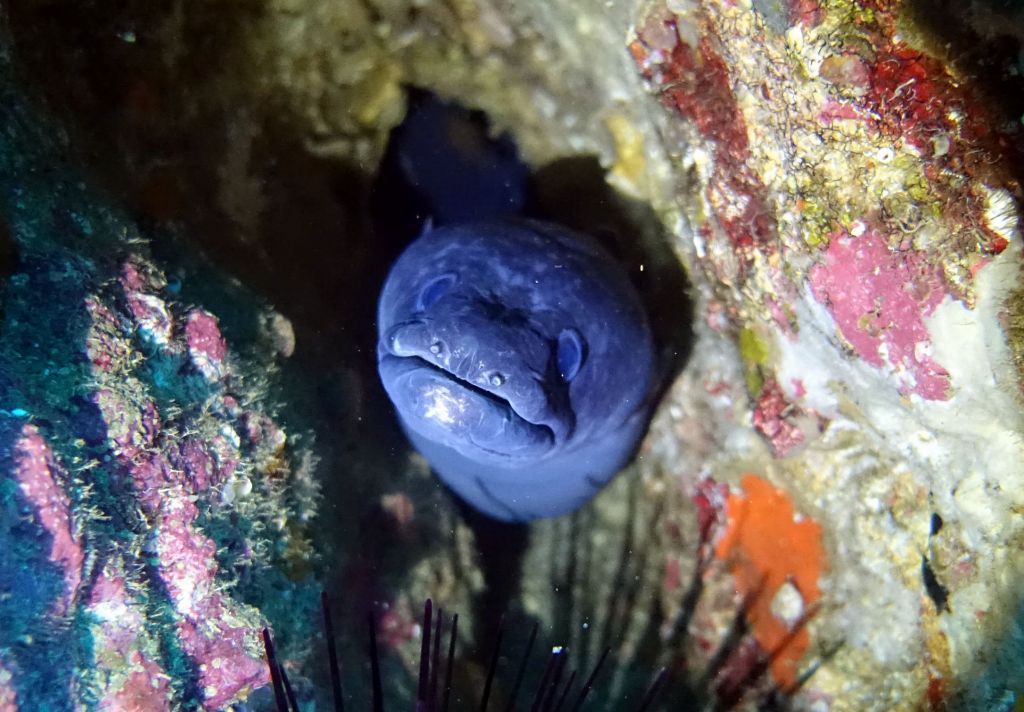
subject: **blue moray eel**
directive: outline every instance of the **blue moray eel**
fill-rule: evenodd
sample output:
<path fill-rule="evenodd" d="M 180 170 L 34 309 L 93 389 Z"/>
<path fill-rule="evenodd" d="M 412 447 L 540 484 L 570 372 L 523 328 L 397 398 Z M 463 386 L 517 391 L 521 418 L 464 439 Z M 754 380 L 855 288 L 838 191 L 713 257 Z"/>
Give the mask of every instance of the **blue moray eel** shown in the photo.
<path fill-rule="evenodd" d="M 378 302 L 378 362 L 380 377 L 409 438 L 445 483 L 474 508 L 501 521 L 523 521 L 565 514 L 585 504 L 633 457 L 650 417 L 655 361 L 653 343 L 645 312 L 629 281 L 613 258 L 593 239 L 552 224 L 528 220 L 496 219 L 429 229 L 405 249 L 391 269 Z"/>
<path fill-rule="evenodd" d="M 564 514 L 584 504 L 632 457 L 647 426 L 654 392 L 654 348 L 644 309 L 620 266 L 594 239 L 553 224 L 523 219 L 527 204 L 529 168 L 519 160 L 513 140 L 490 132 L 482 115 L 442 101 L 430 93 L 413 90 L 407 117 L 392 135 L 389 151 L 407 193 L 388 207 L 391 213 L 411 206 L 429 224 L 393 263 L 378 301 L 378 369 L 386 391 L 411 442 L 452 490 L 477 510 L 500 520 L 521 521 Z"/>

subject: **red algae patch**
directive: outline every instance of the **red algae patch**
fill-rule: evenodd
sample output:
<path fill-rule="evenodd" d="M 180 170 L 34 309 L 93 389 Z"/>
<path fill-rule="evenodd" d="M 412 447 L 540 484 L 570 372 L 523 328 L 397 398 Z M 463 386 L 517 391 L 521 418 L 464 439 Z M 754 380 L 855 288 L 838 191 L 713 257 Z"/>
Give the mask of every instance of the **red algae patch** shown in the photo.
<path fill-rule="evenodd" d="M 776 227 L 761 179 L 749 168 L 750 150 L 747 127 L 732 87 L 732 81 L 727 63 L 716 51 L 717 41 L 712 37 L 703 38 L 696 47 L 679 40 L 676 21 L 668 18 L 653 19 L 646 28 L 657 35 L 646 35 L 631 42 L 630 51 L 645 77 L 652 80 L 656 75 L 664 88 L 661 101 L 694 124 L 701 137 L 709 142 L 714 157 L 713 170 L 705 190 L 705 199 L 714 219 L 699 227 L 705 240 L 712 241 L 721 234 L 740 256 L 740 272 L 737 276 L 741 282 L 753 265 L 753 252 L 774 253 L 777 248 Z M 671 47 L 656 47 L 664 43 Z"/>
<path fill-rule="evenodd" d="M 797 625 L 803 613 L 820 599 L 818 579 L 825 566 L 825 555 L 821 540 L 821 526 L 814 521 L 796 514 L 790 497 L 761 477 L 749 474 L 742 479 L 742 493 L 731 493 L 726 501 L 727 529 L 715 548 L 716 557 L 727 562 L 739 594 L 747 601 L 747 617 L 759 646 L 767 653 L 774 655 L 770 668 L 775 681 L 784 688 L 795 686 L 798 677 L 797 664 L 809 647 L 810 637 L 805 626 L 794 632 L 791 626 Z M 801 612 L 791 617 L 774 605 L 777 595 L 791 585 L 802 599 Z"/>
<path fill-rule="evenodd" d="M 857 239 L 843 233 L 833 236 L 825 256 L 825 263 L 811 270 L 810 281 L 815 297 L 829 308 L 844 337 L 861 358 L 879 368 L 889 365 L 899 382 L 901 393 L 913 392 L 928 400 L 947 400 L 950 396 L 949 373 L 931 357 L 931 339 L 924 321 L 941 302 L 945 294 L 939 271 L 930 265 L 923 254 L 914 250 L 896 252 L 889 249 L 884 239 L 875 232 L 869 231 Z"/>

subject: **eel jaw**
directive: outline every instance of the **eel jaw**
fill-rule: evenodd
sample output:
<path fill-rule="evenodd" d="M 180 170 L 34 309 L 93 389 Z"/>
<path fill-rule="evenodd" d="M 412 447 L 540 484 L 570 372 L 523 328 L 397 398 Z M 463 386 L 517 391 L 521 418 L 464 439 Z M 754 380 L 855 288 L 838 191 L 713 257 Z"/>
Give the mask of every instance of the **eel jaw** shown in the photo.
<path fill-rule="evenodd" d="M 468 457 L 494 459 L 507 462 L 522 459 L 533 459 L 546 454 L 554 447 L 556 438 L 552 428 L 547 425 L 530 422 L 518 413 L 510 402 L 418 356 L 400 356 L 385 354 L 380 357 L 379 368 L 385 388 L 407 426 L 425 438 L 450 446 Z"/>

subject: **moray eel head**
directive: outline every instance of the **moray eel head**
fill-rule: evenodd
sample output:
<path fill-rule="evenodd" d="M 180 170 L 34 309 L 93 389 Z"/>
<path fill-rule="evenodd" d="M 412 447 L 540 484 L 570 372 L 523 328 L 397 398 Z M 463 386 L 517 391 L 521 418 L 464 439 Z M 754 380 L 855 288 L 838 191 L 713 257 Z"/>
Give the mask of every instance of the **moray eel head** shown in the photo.
<path fill-rule="evenodd" d="M 467 456 L 499 461 L 542 457 L 571 432 L 572 414 L 565 406 L 564 384 L 550 374 L 551 344 L 531 327 L 528 320 L 508 314 L 490 295 L 477 293 L 476 289 L 463 289 L 424 309 L 419 317 L 395 325 L 384 338 L 380 368 L 392 398 L 409 427 L 435 440 L 445 440 Z M 427 290 L 436 289 L 437 281 L 459 281 L 451 272 L 427 284 Z"/>
<path fill-rule="evenodd" d="M 646 406 L 652 368 L 652 345 L 644 314 L 627 281 L 603 249 L 589 239 L 545 223 L 496 221 L 433 230 L 411 244 L 392 267 L 378 304 L 378 363 L 382 382 L 414 444 L 455 491 L 479 509 L 500 519 L 519 520 L 562 513 L 584 503 L 630 456 L 646 422 Z"/>

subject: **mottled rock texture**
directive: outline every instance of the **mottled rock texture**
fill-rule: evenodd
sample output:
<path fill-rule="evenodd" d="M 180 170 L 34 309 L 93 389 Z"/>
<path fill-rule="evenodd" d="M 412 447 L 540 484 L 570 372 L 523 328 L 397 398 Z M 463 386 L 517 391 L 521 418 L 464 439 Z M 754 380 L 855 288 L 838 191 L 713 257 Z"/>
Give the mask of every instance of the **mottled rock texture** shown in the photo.
<path fill-rule="evenodd" d="M 278 621 L 300 633 L 305 627 L 301 611 L 313 604 L 316 588 L 303 573 L 313 560 L 307 539 L 317 496 L 310 439 L 284 427 L 272 391 L 277 357 L 269 340 L 241 337 L 246 353 L 231 348 L 225 333 L 255 332 L 268 307 L 221 276 L 176 261 L 173 278 L 157 263 L 137 226 L 67 165 L 65 138 L 13 78 L 4 35 L 0 68 L 0 218 L 9 259 L 5 265 L 0 334 L 0 705 L 5 709 L 222 709 L 268 683 L 259 629 Z M 193 280 L 231 303 L 227 325 L 195 299 Z"/>
<path fill-rule="evenodd" d="M 680 243 L 702 297 L 706 340 L 714 332 L 736 349 L 744 378 L 727 414 L 696 425 L 717 434 L 723 448 L 702 465 L 716 475 L 739 466 L 767 474 L 795 497 L 803 514 L 822 524 L 830 570 L 821 580 L 826 607 L 810 627 L 816 641 L 843 640 L 843 647 L 809 684 L 836 709 L 914 709 L 948 703 L 971 709 L 1008 705 L 1021 685 L 1020 668 L 1000 662 L 1008 650 L 1019 650 L 1020 492 L 1022 481 L 1019 340 L 1012 327 L 1020 317 L 1020 103 L 991 89 L 1019 85 L 1011 54 L 1000 53 L 1003 41 L 968 24 L 955 31 L 926 16 L 944 8 L 897 2 L 745 3 L 649 3 L 635 26 L 631 51 L 656 96 L 678 119 L 678 130 L 661 136 L 681 149 L 676 169 L 696 178 L 683 209 L 693 232 Z M 724 390 L 720 367 L 694 361 L 690 374 L 717 392 Z M 970 34 L 990 50 L 984 71 L 962 44 Z M 979 3 L 959 10 L 961 20 L 991 14 Z M 752 423 L 763 439 L 736 438 L 738 428 Z M 696 396 L 680 389 L 680 407 Z"/>

